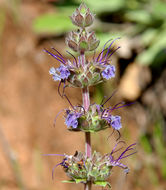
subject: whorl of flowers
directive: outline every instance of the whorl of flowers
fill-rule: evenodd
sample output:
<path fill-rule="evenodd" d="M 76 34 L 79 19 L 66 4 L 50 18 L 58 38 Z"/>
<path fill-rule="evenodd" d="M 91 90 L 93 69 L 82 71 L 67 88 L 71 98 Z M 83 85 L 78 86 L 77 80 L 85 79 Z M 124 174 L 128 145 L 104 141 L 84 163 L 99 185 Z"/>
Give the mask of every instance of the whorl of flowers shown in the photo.
<path fill-rule="evenodd" d="M 122 129 L 121 118 L 121 117 L 117 115 L 112 114 L 113 111 L 117 109 L 122 108 L 131 104 L 126 104 L 123 102 L 121 102 L 112 107 L 104 108 L 104 104 L 111 98 L 109 98 L 106 102 L 100 105 L 95 103 L 89 106 L 89 108 L 86 112 L 85 109 L 81 106 L 72 106 L 72 108 L 70 109 L 66 109 L 65 118 L 65 123 L 70 131 L 72 130 L 75 131 L 96 132 L 111 127 L 115 130 L 120 130 L 121 127 Z"/>
<path fill-rule="evenodd" d="M 120 142 L 116 144 L 111 152 L 106 154 L 102 156 L 99 152 L 94 151 L 92 157 L 90 158 L 86 158 L 85 154 L 81 152 L 76 151 L 74 155 L 69 155 L 63 154 L 65 155 L 51 154 L 45 154 L 48 156 L 52 156 L 56 155 L 64 157 L 63 158 L 63 160 L 52 169 L 52 177 L 54 177 L 55 168 L 59 165 L 63 167 L 67 175 L 71 178 L 70 182 L 74 182 L 79 183 L 77 182 L 87 183 L 85 182 L 90 181 L 94 184 L 102 184 L 110 186 L 110 184 L 106 181 L 109 177 L 111 174 L 114 167 L 119 167 L 123 169 L 125 173 L 129 172 L 129 167 L 121 162 L 123 159 L 128 157 L 136 153 L 135 148 L 136 143 L 132 144 L 123 150 L 120 154 L 120 155 L 115 158 L 115 154 L 116 154 L 125 147 L 121 146 L 118 148 L 118 145 L 124 143 L 123 141 L 118 141 Z"/>
<path fill-rule="evenodd" d="M 121 47 L 119 47 L 114 50 L 112 46 L 112 44 L 118 39 L 114 39 L 107 48 L 105 48 L 106 44 L 105 45 L 102 51 L 95 57 L 91 60 L 86 60 L 86 62 L 84 65 L 82 62 L 81 56 L 78 56 L 78 58 L 74 57 L 72 54 L 73 60 L 66 60 L 58 51 L 53 48 L 51 49 L 54 50 L 54 53 L 47 50 L 44 51 L 48 53 L 48 54 L 55 58 L 60 64 L 61 65 L 57 68 L 53 67 L 52 66 L 49 72 L 52 77 L 54 81 L 60 81 L 60 84 L 68 82 L 68 86 L 83 88 L 87 86 L 93 86 L 106 80 L 108 80 L 115 77 L 115 70 L 116 72 L 115 66 L 110 64 L 110 58 L 115 51 L 120 48 Z"/>
<path fill-rule="evenodd" d="M 64 109 L 65 111 L 64 120 L 65 118 L 65 124 L 67 125 L 67 129 L 71 131 L 78 131 L 91 132 L 95 132 L 106 129 L 112 127 L 113 130 L 117 130 L 120 135 L 119 131 L 122 127 L 121 121 L 121 117 L 112 113 L 115 110 L 131 105 L 133 103 L 129 103 L 125 104 L 125 102 L 121 102 L 107 108 L 104 106 L 112 97 L 115 94 L 116 90 L 104 103 L 100 104 L 98 104 L 94 103 L 90 105 L 87 111 L 85 111 L 84 107 L 80 105 L 78 106 L 73 106 L 69 99 L 68 99 L 66 95 L 64 95 L 68 101 L 71 106 L 72 107 L 68 109 Z M 57 114 L 58 117 L 61 112 Z"/>

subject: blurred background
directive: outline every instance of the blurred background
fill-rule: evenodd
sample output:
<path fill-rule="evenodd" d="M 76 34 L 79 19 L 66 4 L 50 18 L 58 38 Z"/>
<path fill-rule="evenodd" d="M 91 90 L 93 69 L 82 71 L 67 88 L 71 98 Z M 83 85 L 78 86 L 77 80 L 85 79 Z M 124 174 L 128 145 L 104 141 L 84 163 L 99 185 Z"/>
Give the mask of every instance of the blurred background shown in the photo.
<path fill-rule="evenodd" d="M 70 58 L 66 52 L 67 48 L 64 41 L 67 32 L 75 28 L 71 23 L 69 17 L 81 1 L 77 0 L 0 0 L 0 169 L 0 190 L 32 190 L 83 189 L 82 185 L 60 183 L 67 178 L 62 168 L 58 167 L 55 171 L 55 180 L 51 178 L 52 167 L 61 161 L 61 157 L 47 157 L 42 155 L 47 153 L 74 154 L 75 150 L 84 151 L 84 133 L 70 133 L 64 124 L 63 113 L 59 116 L 55 126 L 54 121 L 56 115 L 60 110 L 69 106 L 67 101 L 59 96 L 57 91 L 58 83 L 53 82 L 48 72 L 50 67 L 59 65 L 57 61 L 43 52 L 44 47 L 48 49 L 53 46 L 61 52 L 65 57 Z M 100 103 L 104 95 L 109 97 L 115 89 L 119 90 L 109 102 L 107 106 L 114 105 L 120 101 L 133 102 L 137 103 L 116 111 L 122 118 L 123 127 L 121 131 L 121 139 L 126 141 L 128 145 L 137 141 L 137 153 L 123 161 L 131 168 L 130 173 L 126 176 L 121 169 L 115 168 L 109 180 L 114 190 L 143 190 L 147 189 L 156 190 L 166 190 L 166 184 L 166 63 L 166 0 L 84 0 L 88 6 L 96 15 L 96 21 L 90 30 L 95 30 L 98 37 L 101 41 L 98 50 L 100 52 L 104 43 L 110 39 L 121 37 L 116 44 L 122 47 L 112 56 L 112 64 L 116 65 L 116 78 L 103 84 L 91 89 L 91 101 Z M 108 138 L 112 131 L 109 129 L 93 135 L 93 148 L 103 153 L 111 152 L 111 148 L 115 145 L 118 134 L 115 133 Z M 81 104 L 81 89 L 67 89 L 66 92 L 72 104 Z M 101 189 L 96 186 L 92 189 Z"/>

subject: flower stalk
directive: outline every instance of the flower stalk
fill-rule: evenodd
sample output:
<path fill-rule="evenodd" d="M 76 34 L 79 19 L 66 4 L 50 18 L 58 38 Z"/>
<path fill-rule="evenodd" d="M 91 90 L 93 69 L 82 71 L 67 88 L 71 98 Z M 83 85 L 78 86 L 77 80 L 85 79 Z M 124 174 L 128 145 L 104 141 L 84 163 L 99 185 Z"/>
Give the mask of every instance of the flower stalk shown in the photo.
<path fill-rule="evenodd" d="M 107 181 L 111 174 L 114 167 L 121 167 L 127 174 L 129 170 L 128 166 L 121 163 L 122 159 L 126 158 L 135 153 L 135 143 L 129 146 L 117 157 L 117 153 L 125 147 L 120 145 L 125 143 L 119 140 L 121 136 L 119 131 L 122 127 L 121 121 L 121 117 L 117 115 L 114 115 L 113 111 L 122 108 L 131 104 L 132 103 L 126 104 L 121 102 L 106 108 L 106 104 L 116 92 L 114 92 L 104 103 L 98 104 L 96 103 L 90 104 L 90 95 L 89 90 L 90 86 L 94 86 L 100 83 L 115 77 L 116 69 L 114 65 L 110 64 L 111 60 L 111 57 L 120 47 L 115 48 L 114 42 L 119 38 L 106 42 L 101 52 L 95 58 L 95 50 L 98 46 L 100 41 L 96 37 L 94 31 L 90 32 L 85 28 L 93 24 L 94 16 L 83 2 L 71 16 L 72 23 L 77 26 L 79 30 L 70 32 L 66 39 L 67 46 L 78 54 L 77 58 L 68 51 L 67 52 L 72 56 L 72 60 L 66 60 L 61 53 L 54 48 L 52 48 L 53 53 L 47 50 L 44 51 L 55 58 L 61 65 L 57 68 L 52 67 L 49 72 L 54 81 L 59 81 L 58 92 L 61 97 L 65 97 L 72 108 L 65 109 L 65 113 L 64 117 L 67 128 L 70 132 L 79 131 L 85 133 L 85 153 L 76 151 L 74 155 L 58 154 L 47 154 L 48 156 L 55 155 L 63 156 L 63 160 L 52 169 L 52 177 L 57 166 L 62 166 L 70 180 L 66 181 L 72 183 L 84 183 L 84 190 L 91 190 L 92 184 L 104 187 L 111 187 L 110 183 Z M 119 135 L 118 141 L 114 148 L 113 148 L 112 152 L 102 155 L 98 152 L 94 151 L 92 153 L 91 138 L 91 132 L 95 133 L 105 129 L 109 128 L 113 130 L 112 134 L 116 131 Z M 82 89 L 82 105 L 78 105 L 74 106 L 66 95 L 65 92 L 66 87 L 76 87 Z M 86 56 L 85 57 L 87 51 L 94 51 L 94 55 L 92 60 L 88 60 Z M 63 83 L 63 88 L 60 87 Z"/>
<path fill-rule="evenodd" d="M 87 111 L 88 111 L 90 104 L 89 92 L 89 88 L 88 87 L 84 87 L 86 88 L 83 88 L 82 92 L 83 102 L 83 106 L 86 112 Z M 85 149 L 86 157 L 91 157 L 91 137 L 90 132 L 85 132 Z"/>
<path fill-rule="evenodd" d="M 90 132 L 85 132 L 85 153 L 86 157 L 89 157 L 90 159 L 92 150 L 91 145 L 91 136 Z M 83 88 L 82 92 L 83 102 L 83 106 L 86 112 L 87 110 L 88 112 L 88 109 L 90 105 L 89 89 L 90 88 L 87 87 Z M 85 185 L 85 188 L 83 189 L 87 190 L 91 190 L 91 182 L 87 182 Z M 85 57 L 86 56 L 82 55 L 82 63 L 85 64 Z"/>

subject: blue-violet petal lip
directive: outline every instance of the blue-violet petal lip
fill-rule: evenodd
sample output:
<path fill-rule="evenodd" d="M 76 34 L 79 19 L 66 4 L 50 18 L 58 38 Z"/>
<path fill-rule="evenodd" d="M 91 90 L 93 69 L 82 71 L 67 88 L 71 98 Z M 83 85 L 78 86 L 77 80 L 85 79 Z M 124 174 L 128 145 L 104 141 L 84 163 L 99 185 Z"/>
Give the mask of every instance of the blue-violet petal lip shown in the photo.
<path fill-rule="evenodd" d="M 68 68 L 61 64 L 59 68 L 57 68 L 57 71 L 61 73 L 60 74 L 61 79 L 67 79 L 69 76 L 70 74 L 70 70 L 69 72 Z"/>
<path fill-rule="evenodd" d="M 55 75 L 56 73 L 56 69 L 53 67 L 51 67 L 49 71 L 50 76 L 51 75 Z"/>
<path fill-rule="evenodd" d="M 116 130 L 120 130 L 118 129 L 122 128 L 121 121 L 121 117 L 119 116 L 111 116 L 111 126 Z"/>
<path fill-rule="evenodd" d="M 110 65 L 106 66 L 106 67 L 104 71 L 102 71 L 102 74 L 103 78 L 107 79 L 107 80 L 113 77 L 115 77 L 115 66 L 111 65 Z"/>
<path fill-rule="evenodd" d="M 75 113 L 69 113 L 66 118 L 65 123 L 67 126 L 68 127 L 77 128 L 78 124 L 78 120 L 77 120 L 80 116 L 81 118 L 81 114 Z"/>
<path fill-rule="evenodd" d="M 53 80 L 56 81 L 61 81 L 61 79 L 59 75 L 57 74 L 56 74 L 52 76 Z"/>

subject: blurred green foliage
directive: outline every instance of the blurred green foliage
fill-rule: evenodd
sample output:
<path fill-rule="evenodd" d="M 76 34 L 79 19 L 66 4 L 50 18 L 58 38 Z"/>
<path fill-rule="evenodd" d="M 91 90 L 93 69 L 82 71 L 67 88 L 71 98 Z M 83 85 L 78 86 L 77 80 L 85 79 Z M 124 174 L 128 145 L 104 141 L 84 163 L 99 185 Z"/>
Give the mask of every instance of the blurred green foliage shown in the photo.
<path fill-rule="evenodd" d="M 162 122 L 163 122 L 163 118 L 160 118 L 155 124 L 152 131 L 151 135 L 147 134 L 142 135 L 140 138 L 140 143 L 145 152 L 145 154 L 148 154 L 153 161 L 155 157 L 156 162 L 155 166 L 151 163 L 148 164 L 148 168 L 147 168 L 151 177 L 150 177 L 155 184 L 157 184 L 159 180 L 157 174 L 157 168 L 160 168 L 160 174 L 165 180 L 166 178 L 166 152 L 164 139 L 163 134 L 164 130 L 162 126 L 164 126 Z"/>
<path fill-rule="evenodd" d="M 63 7 L 65 8 L 60 8 L 58 11 L 53 14 L 46 14 L 42 15 L 35 19 L 33 25 L 34 31 L 40 34 L 51 34 L 58 35 L 62 34 L 71 30 L 73 30 L 74 27 L 69 18 L 69 15 L 71 15 L 74 8 L 67 8 Z"/>

